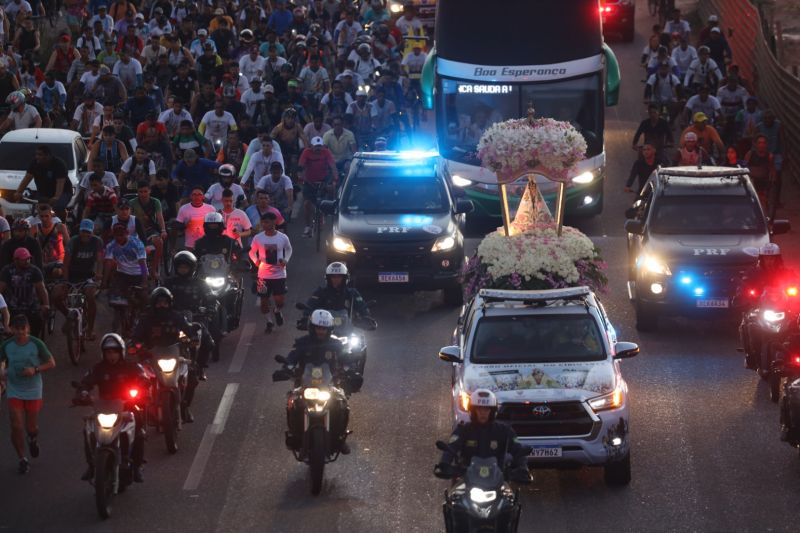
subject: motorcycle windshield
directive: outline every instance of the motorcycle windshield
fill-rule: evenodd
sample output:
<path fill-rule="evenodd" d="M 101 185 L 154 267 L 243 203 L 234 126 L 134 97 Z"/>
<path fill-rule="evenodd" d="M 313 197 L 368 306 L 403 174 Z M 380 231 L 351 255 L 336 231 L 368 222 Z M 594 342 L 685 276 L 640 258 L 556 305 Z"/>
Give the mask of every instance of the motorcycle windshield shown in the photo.
<path fill-rule="evenodd" d="M 95 414 L 122 414 L 125 410 L 125 405 L 123 401 L 117 398 L 113 399 L 98 399 L 94 401 L 94 408 Z"/>
<path fill-rule="evenodd" d="M 333 315 L 334 321 L 334 334 L 339 335 L 345 334 L 349 333 L 352 329 L 352 327 L 348 311 L 345 308 L 340 310 L 334 310 L 329 312 Z"/>
<path fill-rule="evenodd" d="M 465 482 L 468 487 L 476 487 L 485 490 L 493 490 L 500 486 L 504 483 L 504 478 L 502 470 L 498 465 L 496 457 L 486 458 L 473 457 L 464 477 Z"/>
<path fill-rule="evenodd" d="M 155 350 L 157 359 L 166 359 L 177 358 L 181 356 L 180 345 L 176 343 L 168 346 L 159 347 Z"/>
<path fill-rule="evenodd" d="M 311 365 L 307 365 L 304 371 L 302 382 L 302 387 L 319 387 L 328 386 L 332 383 L 333 377 L 329 367 L 327 365 L 321 366 Z"/>
<path fill-rule="evenodd" d="M 223 254 L 209 254 L 201 257 L 199 261 L 199 271 L 203 277 L 223 277 L 227 276 L 229 269 L 228 262 Z"/>

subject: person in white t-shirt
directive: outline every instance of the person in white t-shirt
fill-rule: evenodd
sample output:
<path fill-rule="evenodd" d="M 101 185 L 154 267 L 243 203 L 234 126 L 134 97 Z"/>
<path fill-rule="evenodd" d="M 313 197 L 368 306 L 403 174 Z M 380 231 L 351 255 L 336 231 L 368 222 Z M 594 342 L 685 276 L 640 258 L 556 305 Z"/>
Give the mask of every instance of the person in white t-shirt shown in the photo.
<path fill-rule="evenodd" d="M 197 186 L 192 189 L 190 196 L 190 203 L 184 204 L 179 210 L 176 218 L 177 222 L 183 224 L 185 229 L 185 247 L 192 250 L 196 241 L 205 235 L 203 225 L 206 214 L 217 212 L 212 205 L 204 203 L 204 191 L 202 187 Z"/>
<path fill-rule="evenodd" d="M 271 85 L 267 85 L 266 89 L 262 90 L 262 81 L 260 77 L 254 77 L 250 82 L 250 88 L 245 91 L 242 95 L 240 101 L 245 107 L 245 111 L 247 115 L 252 120 L 256 111 L 257 105 L 265 100 L 265 93 L 268 88 L 274 95 L 274 89 Z"/>
<path fill-rule="evenodd" d="M 169 138 L 173 137 L 179 133 L 180 123 L 185 120 L 193 121 L 192 117 L 190 112 L 184 108 L 184 103 L 177 98 L 173 100 L 171 109 L 168 109 L 162 112 L 157 120 L 165 125 Z"/>
<path fill-rule="evenodd" d="M 273 162 L 269 168 L 269 173 L 258 180 L 256 187 L 256 191 L 263 191 L 268 193 L 270 197 L 272 205 L 281 212 L 282 216 L 288 221 L 290 219 L 293 208 L 294 200 L 294 187 L 290 178 L 283 173 L 284 171 L 283 165 L 279 162 Z"/>
<path fill-rule="evenodd" d="M 272 212 L 266 212 L 261 216 L 262 232 L 258 233 L 252 240 L 249 255 L 250 259 L 257 268 L 257 292 L 260 298 L 261 313 L 267 317 L 265 332 L 270 334 L 275 326 L 269 316 L 270 310 L 270 297 L 274 301 L 275 307 L 274 317 L 276 325 L 283 326 L 284 318 L 281 311 L 285 302 L 287 272 L 286 267 L 292 255 L 292 248 L 289 238 L 283 233 L 277 231 L 276 226 L 277 216 Z"/>
<path fill-rule="evenodd" d="M 198 130 L 217 150 L 222 146 L 226 139 L 229 131 L 236 131 L 238 128 L 236 121 L 231 113 L 224 110 L 224 103 L 222 99 L 216 99 L 214 105 L 214 109 L 208 112 L 203 116 L 199 125 Z"/>
<path fill-rule="evenodd" d="M 257 76 L 262 77 L 265 71 L 266 63 L 266 58 L 262 57 L 259 53 L 258 45 L 253 45 L 250 49 L 249 54 L 242 56 L 239 62 L 239 68 L 242 75 L 245 76 L 248 82 Z"/>
<path fill-rule="evenodd" d="M 228 190 L 232 191 L 234 203 L 241 201 L 245 207 L 247 203 L 244 189 L 238 184 L 233 182 L 235 174 L 235 167 L 230 164 L 223 164 L 218 170 L 219 182 L 211 185 L 205 194 L 205 198 L 214 208 L 220 210 L 223 206 L 223 198 L 224 192 Z"/>
<path fill-rule="evenodd" d="M 225 226 L 223 234 L 237 241 L 240 246 L 242 246 L 242 238 L 251 236 L 252 230 L 252 225 L 245 211 L 234 207 L 234 193 L 232 189 L 227 189 L 222 192 L 222 208 L 218 212 L 222 215 Z"/>
<path fill-rule="evenodd" d="M 285 166 L 284 160 L 281 153 L 274 151 L 273 144 L 271 143 L 263 143 L 259 152 L 253 154 L 250 158 L 245 171 L 241 176 L 240 182 L 245 188 L 249 188 L 249 182 L 251 175 L 255 184 L 261 176 L 267 175 L 271 164 L 278 161 L 282 166 Z"/>
<path fill-rule="evenodd" d="M 696 50 L 693 46 L 689 45 L 687 39 L 683 38 L 678 46 L 673 49 L 671 56 L 677 66 L 679 79 L 683 80 L 689 68 L 694 61 L 698 59 L 698 55 Z"/>

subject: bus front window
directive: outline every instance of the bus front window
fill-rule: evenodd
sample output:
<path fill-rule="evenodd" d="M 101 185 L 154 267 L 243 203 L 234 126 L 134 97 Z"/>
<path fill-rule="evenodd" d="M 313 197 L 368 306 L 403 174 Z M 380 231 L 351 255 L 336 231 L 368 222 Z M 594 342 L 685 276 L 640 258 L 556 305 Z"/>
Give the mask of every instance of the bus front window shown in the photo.
<path fill-rule="evenodd" d="M 602 114 L 603 106 L 600 74 L 596 74 L 568 80 L 529 84 L 484 83 L 473 81 L 441 78 L 441 88 L 439 92 L 441 100 L 441 128 L 439 134 L 440 150 L 449 157 L 468 163 L 478 164 L 476 153 L 477 144 L 484 131 L 494 123 L 508 119 L 525 117 L 529 106 L 534 106 L 536 117 L 549 117 L 569 122 L 584 135 L 588 145 L 587 156 L 598 155 L 602 149 Z"/>

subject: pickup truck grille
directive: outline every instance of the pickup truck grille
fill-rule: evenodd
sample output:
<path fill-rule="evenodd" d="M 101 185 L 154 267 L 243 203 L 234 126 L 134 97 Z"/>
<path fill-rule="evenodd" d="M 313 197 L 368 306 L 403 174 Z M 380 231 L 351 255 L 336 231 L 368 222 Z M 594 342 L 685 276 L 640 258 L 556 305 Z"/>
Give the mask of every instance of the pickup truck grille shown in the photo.
<path fill-rule="evenodd" d="M 583 436 L 591 433 L 594 422 L 581 402 L 572 402 L 534 403 L 502 403 L 497 414 L 497 419 L 510 424 L 519 437 Z"/>
<path fill-rule="evenodd" d="M 393 243 L 389 244 L 367 243 L 355 243 L 358 252 L 356 255 L 359 266 L 382 271 L 392 271 L 396 270 L 405 271 L 415 268 L 422 268 L 430 266 L 432 242 L 412 242 L 408 243 Z"/>

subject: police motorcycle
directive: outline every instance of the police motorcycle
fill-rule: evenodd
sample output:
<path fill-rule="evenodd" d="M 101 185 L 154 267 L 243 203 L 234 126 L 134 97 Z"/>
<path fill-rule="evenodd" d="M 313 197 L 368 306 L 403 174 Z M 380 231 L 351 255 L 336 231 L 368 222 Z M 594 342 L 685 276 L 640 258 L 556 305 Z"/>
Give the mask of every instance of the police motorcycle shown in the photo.
<path fill-rule="evenodd" d="M 133 482 L 134 466 L 132 456 L 136 425 L 133 409 L 138 410 L 137 401 L 144 401 L 145 393 L 138 384 L 131 384 L 127 389 L 128 401 L 116 400 L 93 400 L 86 390 L 73 400 L 73 406 L 93 406 L 93 414 L 84 417 L 84 438 L 93 452 L 94 477 L 88 481 L 94 485 L 96 506 L 99 516 L 104 519 L 109 518 L 112 511 L 112 502 L 115 495 L 123 493 Z M 76 381 L 71 381 L 72 387 L 80 391 L 82 385 Z"/>
<path fill-rule="evenodd" d="M 792 339 L 783 344 L 785 349 L 781 357 L 776 363 L 776 372 L 780 377 L 780 396 L 779 400 L 780 410 L 781 440 L 800 450 L 800 335 L 794 335 Z"/>
<path fill-rule="evenodd" d="M 194 364 L 193 352 L 197 350 L 200 344 L 200 331 L 190 337 L 181 332 L 177 343 L 164 347 L 154 347 L 150 356 L 144 353 L 145 348 L 139 343 L 129 345 L 128 352 L 131 357 L 137 356 L 150 378 L 151 388 L 149 395 L 150 401 L 147 406 L 147 419 L 149 424 L 155 426 L 159 432 L 163 433 L 168 453 L 173 454 L 178 451 L 178 434 L 182 427 L 181 407 L 189 376 L 189 367 Z"/>
<path fill-rule="evenodd" d="M 504 470 L 498 463 L 496 457 L 482 458 L 476 456 L 471 459 L 470 463 L 466 468 L 455 466 L 448 472 L 437 473 L 437 477 L 454 480 L 452 487 L 445 491 L 445 500 L 443 504 L 443 510 L 446 532 L 451 533 L 494 532 L 501 533 L 515 533 L 518 529 L 521 511 L 519 492 L 506 481 Z M 451 446 L 442 441 L 437 441 L 436 445 L 439 450 L 456 454 Z"/>
<path fill-rule="evenodd" d="M 244 291 L 241 278 L 235 274 L 250 271 L 250 262 L 241 260 L 231 265 L 223 254 L 207 254 L 200 257 L 198 261 L 198 275 L 206 284 L 210 293 L 216 298 L 218 303 L 215 310 L 217 327 L 210 331 L 229 332 L 238 328 L 241 315 Z M 223 302 L 227 301 L 233 299 L 233 314 L 230 314 Z M 215 343 L 219 344 L 220 339 L 214 338 Z"/>

